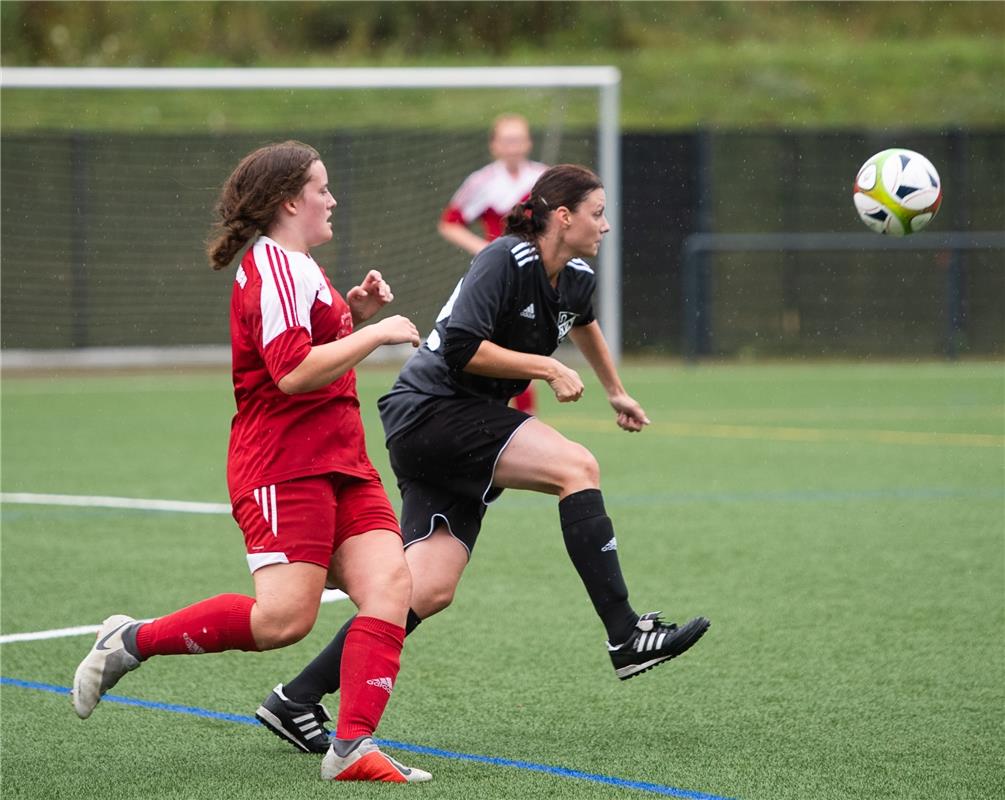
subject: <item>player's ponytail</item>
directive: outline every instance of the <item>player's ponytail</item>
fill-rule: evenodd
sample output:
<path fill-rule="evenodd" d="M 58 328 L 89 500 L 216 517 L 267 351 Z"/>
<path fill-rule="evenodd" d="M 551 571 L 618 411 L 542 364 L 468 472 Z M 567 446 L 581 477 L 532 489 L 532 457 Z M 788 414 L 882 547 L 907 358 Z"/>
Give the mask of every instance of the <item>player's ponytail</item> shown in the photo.
<path fill-rule="evenodd" d="M 538 179 L 526 200 L 513 207 L 506 220 L 506 233 L 516 235 L 528 240 L 536 239 L 546 230 L 552 211 L 563 206 L 574 212 L 589 193 L 603 186 L 598 176 L 586 167 L 569 164 L 563 164 L 549 168 Z"/>
<path fill-rule="evenodd" d="M 222 269 L 228 266 L 237 254 L 251 239 L 260 229 L 255 223 L 243 223 L 238 220 L 232 219 L 218 225 L 219 230 L 208 243 L 207 252 L 212 268 L 216 270 Z"/>
<path fill-rule="evenodd" d="M 549 210 L 545 201 L 539 197 L 534 197 L 533 192 L 528 199 L 514 206 L 506 220 L 506 234 L 514 234 L 526 239 L 535 239 L 546 227 Z"/>
<path fill-rule="evenodd" d="M 308 179 L 308 172 L 312 163 L 320 159 L 318 152 L 308 145 L 293 140 L 262 147 L 243 158 L 225 182 L 215 209 L 218 218 L 207 244 L 207 253 L 211 267 L 217 270 L 227 267 L 244 246 L 259 233 L 265 233 L 271 225 L 281 204 L 300 193 Z"/>

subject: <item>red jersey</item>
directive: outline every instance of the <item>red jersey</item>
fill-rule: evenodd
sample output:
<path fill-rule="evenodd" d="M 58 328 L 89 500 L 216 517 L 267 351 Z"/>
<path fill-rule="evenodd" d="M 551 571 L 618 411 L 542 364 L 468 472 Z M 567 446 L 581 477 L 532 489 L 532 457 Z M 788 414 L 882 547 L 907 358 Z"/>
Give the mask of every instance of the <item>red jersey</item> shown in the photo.
<path fill-rule="evenodd" d="M 232 501 L 257 488 L 300 477 L 335 472 L 363 478 L 379 478 L 367 455 L 354 373 L 352 369 L 331 384 L 304 394 L 287 395 L 278 388 L 278 381 L 301 363 L 313 346 L 331 342 L 353 332 L 352 314 L 346 302 L 333 288 L 320 266 L 307 254 L 287 251 L 269 238 L 262 235 L 246 253 L 236 273 L 230 316 L 234 386 L 237 412 L 233 419 L 228 456 L 228 484 Z"/>
<path fill-rule="evenodd" d="M 477 220 L 481 221 L 485 238 L 490 241 L 502 235 L 506 217 L 515 205 L 528 197 L 535 182 L 547 168 L 544 164 L 532 161 L 523 162 L 516 176 L 510 173 L 502 161 L 494 161 L 470 175 L 456 192 L 441 216 L 442 221 L 467 225 Z"/>

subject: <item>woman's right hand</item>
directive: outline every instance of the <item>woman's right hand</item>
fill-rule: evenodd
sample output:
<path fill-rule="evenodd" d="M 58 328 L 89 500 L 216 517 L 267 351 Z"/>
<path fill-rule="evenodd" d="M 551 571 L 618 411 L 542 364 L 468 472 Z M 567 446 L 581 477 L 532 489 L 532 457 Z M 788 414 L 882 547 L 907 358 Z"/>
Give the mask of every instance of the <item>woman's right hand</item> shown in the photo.
<path fill-rule="evenodd" d="M 555 395 L 557 400 L 561 403 L 578 401 L 581 397 L 585 387 L 580 377 L 576 371 L 555 360 L 552 375 L 547 378 L 548 383 Z"/>
<path fill-rule="evenodd" d="M 401 315 L 396 315 L 384 319 L 372 326 L 380 331 L 384 344 L 389 344 L 411 343 L 413 347 L 419 347 L 421 340 L 417 328 L 408 318 Z"/>

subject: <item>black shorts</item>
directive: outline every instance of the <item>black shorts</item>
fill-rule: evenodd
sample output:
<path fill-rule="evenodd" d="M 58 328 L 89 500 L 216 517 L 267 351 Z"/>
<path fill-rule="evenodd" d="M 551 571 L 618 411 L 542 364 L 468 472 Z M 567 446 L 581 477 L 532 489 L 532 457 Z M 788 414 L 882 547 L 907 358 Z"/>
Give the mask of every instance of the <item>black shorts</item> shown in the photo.
<path fill-rule="evenodd" d="M 395 473 L 402 499 L 401 530 L 405 548 L 429 537 L 439 522 L 445 524 L 451 534 L 464 545 L 470 554 L 474 547 L 488 503 L 494 501 L 504 490 L 492 486 L 495 468 L 498 458 L 517 430 L 532 417 L 513 408 L 478 400 L 439 398 L 431 402 L 422 421 L 393 438 L 388 444 L 390 463 Z"/>

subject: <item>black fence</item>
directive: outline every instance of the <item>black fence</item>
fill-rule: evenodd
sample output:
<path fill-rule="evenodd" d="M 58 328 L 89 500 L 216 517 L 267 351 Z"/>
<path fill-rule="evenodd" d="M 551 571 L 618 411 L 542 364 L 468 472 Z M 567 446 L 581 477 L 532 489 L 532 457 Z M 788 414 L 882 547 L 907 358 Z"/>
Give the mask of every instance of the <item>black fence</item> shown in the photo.
<path fill-rule="evenodd" d="M 951 232 L 1002 232 L 1005 222 L 1005 131 L 802 132 L 798 133 L 729 131 L 674 135 L 628 135 L 624 142 L 624 338 L 626 350 L 732 357 L 880 357 L 1001 356 L 1005 351 L 1005 257 L 998 239 L 985 236 L 979 249 L 928 248 Z M 906 238 L 920 249 L 892 246 L 886 238 L 868 232 L 859 220 L 851 200 L 853 179 L 862 163 L 874 153 L 894 145 L 923 152 L 939 168 L 945 194 L 941 210 L 925 231 Z M 776 234 L 771 247 L 743 246 L 741 236 L 728 247 L 704 248 L 693 275 L 686 274 L 685 248 L 705 235 Z M 822 246 L 834 234 L 846 240 L 841 248 Z M 808 244 L 809 234 L 822 234 L 820 246 Z"/>
<path fill-rule="evenodd" d="M 775 356 L 926 357 L 958 354 L 997 357 L 1005 354 L 1005 256 L 998 247 L 971 250 L 890 248 L 860 224 L 851 200 L 852 180 L 867 156 L 892 145 L 924 152 L 941 172 L 945 194 L 942 210 L 926 231 L 911 237 L 919 242 L 952 233 L 1001 231 L 1005 226 L 1005 131 L 783 132 L 627 133 L 623 138 L 623 339 L 626 352 L 744 357 Z M 69 348 L 95 346 L 225 344 L 230 277 L 209 270 L 202 251 L 217 187 L 243 152 L 281 136 L 221 135 L 131 136 L 120 134 L 4 135 L 0 141 L 2 280 L 0 342 L 3 348 Z M 396 289 L 398 312 L 410 315 L 425 330 L 468 261 L 436 235 L 438 212 L 465 175 L 484 161 L 484 133 L 374 132 L 332 135 L 300 134 L 323 152 L 338 199 L 335 239 L 318 253 L 337 288 L 345 290 L 371 265 L 385 270 Z M 683 268 L 686 242 L 695 234 L 855 234 L 855 246 L 836 250 L 805 248 L 705 248 L 696 282 Z M 595 138 L 589 133 L 564 135 L 556 159 L 593 163 Z"/>

